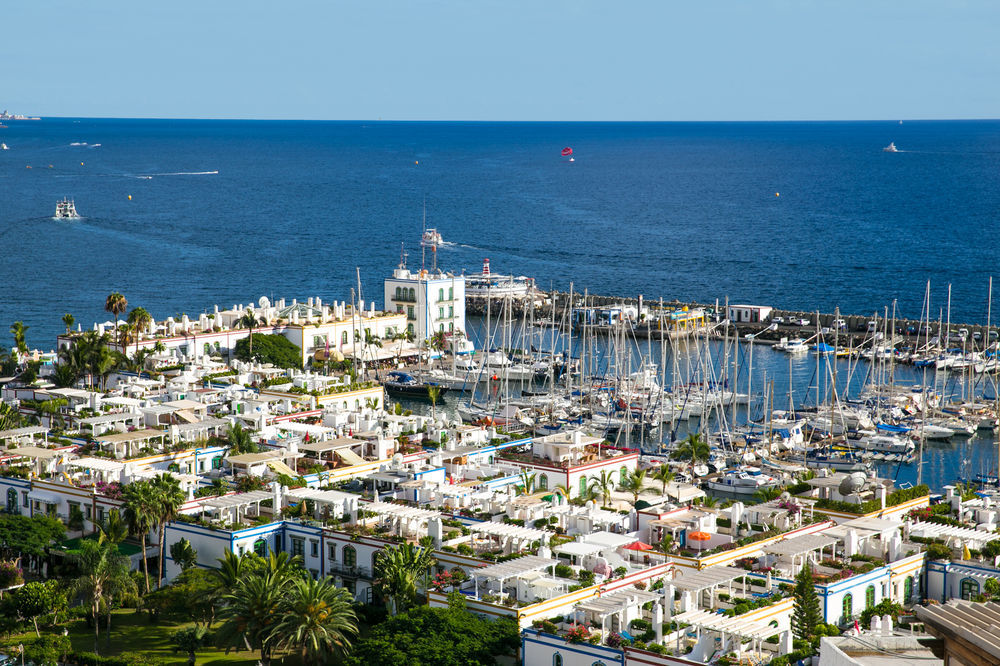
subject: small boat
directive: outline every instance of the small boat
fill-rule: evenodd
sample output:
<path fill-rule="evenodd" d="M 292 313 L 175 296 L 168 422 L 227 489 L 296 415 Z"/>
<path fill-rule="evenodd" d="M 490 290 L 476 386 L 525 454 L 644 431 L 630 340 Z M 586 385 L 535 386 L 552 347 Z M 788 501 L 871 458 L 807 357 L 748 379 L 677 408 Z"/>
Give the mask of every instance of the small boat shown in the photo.
<path fill-rule="evenodd" d="M 80 217 L 76 210 L 74 201 L 67 198 L 65 198 L 57 203 L 56 211 L 54 217 L 58 219 L 76 219 Z"/>
<path fill-rule="evenodd" d="M 420 244 L 424 247 L 439 247 L 444 244 L 441 234 L 434 228 L 428 228 L 423 232 Z"/>
<path fill-rule="evenodd" d="M 774 345 L 774 349 L 791 354 L 795 354 L 808 352 L 809 348 L 808 344 L 800 338 L 789 339 L 786 337 L 782 337 L 778 343 Z"/>
<path fill-rule="evenodd" d="M 6 143 L 0 143 L 0 150 L 5 150 L 3 151 L 9 150 L 9 148 Z"/>
<path fill-rule="evenodd" d="M 429 388 L 434 387 L 438 388 L 438 398 L 442 397 L 449 391 L 449 387 L 432 382 L 422 381 L 410 374 L 398 371 L 393 371 L 388 373 L 383 384 L 387 392 L 401 395 L 425 398 L 430 398 Z"/>
<path fill-rule="evenodd" d="M 887 146 L 883 148 L 883 152 L 892 153 L 894 153 L 899 152 L 897 148 L 894 143 L 895 142 L 889 142 L 891 143 Z"/>
<path fill-rule="evenodd" d="M 780 487 L 780 481 L 771 476 L 762 473 L 758 467 L 744 467 L 740 469 L 727 471 L 717 478 L 707 481 L 709 490 L 741 494 L 752 495 L 763 489 Z"/>

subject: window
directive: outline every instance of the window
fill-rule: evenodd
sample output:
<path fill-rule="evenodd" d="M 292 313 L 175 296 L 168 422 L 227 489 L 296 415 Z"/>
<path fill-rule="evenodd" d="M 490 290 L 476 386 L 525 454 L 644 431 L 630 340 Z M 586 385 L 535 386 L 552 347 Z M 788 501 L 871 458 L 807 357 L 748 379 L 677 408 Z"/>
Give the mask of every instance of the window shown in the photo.
<path fill-rule="evenodd" d="M 7 509 L 6 509 L 8 513 L 17 513 L 18 506 L 18 502 L 17 491 L 11 487 L 7 492 Z"/>
<path fill-rule="evenodd" d="M 563 658 L 561 654 L 557 652 L 553 655 L 552 662 L 552 666 L 563 666 Z"/>
<path fill-rule="evenodd" d="M 311 557 L 319 557 L 319 542 L 316 540 L 311 540 L 310 542 L 311 548 L 310 553 L 311 551 Z"/>
<path fill-rule="evenodd" d="M 444 312 L 445 312 L 444 307 L 439 307 L 439 319 L 443 319 L 445 317 Z"/>
<path fill-rule="evenodd" d="M 348 341 L 348 335 L 347 331 L 343 331 L 341 337 L 341 345 L 346 345 Z"/>
<path fill-rule="evenodd" d="M 454 331 L 454 323 L 452 322 L 450 322 L 448 326 L 448 329 L 450 333 L 453 333 Z"/>
<path fill-rule="evenodd" d="M 395 289 L 395 300 L 401 300 L 401 288 L 397 286 Z"/>
<path fill-rule="evenodd" d="M 356 567 L 357 558 L 356 549 L 352 546 L 346 544 L 343 548 L 343 562 L 346 567 Z"/>
<path fill-rule="evenodd" d="M 906 578 L 904 582 L 903 602 L 908 604 L 911 600 L 913 595 L 913 576 Z"/>
<path fill-rule="evenodd" d="M 548 480 L 547 475 L 541 474 L 539 478 L 538 484 L 539 490 L 548 490 Z"/>
<path fill-rule="evenodd" d="M 344 580 L 343 583 L 343 587 L 349 592 L 352 597 L 354 597 L 356 593 L 356 581 L 352 580 Z"/>
<path fill-rule="evenodd" d="M 294 537 L 291 540 L 291 552 L 292 556 L 304 556 L 304 538 Z"/>
<path fill-rule="evenodd" d="M 313 348 L 325 347 L 326 343 L 326 336 L 314 335 L 313 338 Z"/>
<path fill-rule="evenodd" d="M 842 602 L 842 622 L 848 622 L 853 616 L 853 597 L 851 593 L 848 593 L 844 595 Z"/>
<path fill-rule="evenodd" d="M 330 562 L 336 562 L 337 558 L 337 545 L 332 543 L 328 545 L 328 558 Z"/>
<path fill-rule="evenodd" d="M 581 476 L 579 483 L 579 488 L 580 496 L 583 497 L 587 496 L 588 485 L 586 476 Z"/>
<path fill-rule="evenodd" d="M 414 308 L 413 306 L 408 306 L 407 309 L 407 318 L 410 319 L 415 319 Z"/>
<path fill-rule="evenodd" d="M 439 301 L 443 301 L 445 300 L 444 295 L 444 289 L 440 287 L 439 292 L 438 299 Z"/>
<path fill-rule="evenodd" d="M 961 599 L 969 601 L 980 594 L 980 585 L 974 578 L 965 578 L 961 581 L 960 592 Z"/>
<path fill-rule="evenodd" d="M 445 330 L 445 326 L 443 322 L 439 325 L 439 331 L 443 334 Z"/>
<path fill-rule="evenodd" d="M 454 287 L 449 287 L 448 297 L 449 301 L 454 299 Z"/>
<path fill-rule="evenodd" d="M 314 580 L 318 580 L 319 574 L 318 570 L 316 569 L 309 569 L 311 575 L 313 579 Z"/>
<path fill-rule="evenodd" d="M 414 327 L 412 323 L 411 323 L 407 325 L 407 330 L 409 334 L 414 334 Z"/>
<path fill-rule="evenodd" d="M 22 505 L 24 508 L 28 508 L 29 506 L 28 492 L 26 491 L 22 491 Z"/>
<path fill-rule="evenodd" d="M 223 460 L 222 456 L 217 456 L 212 458 L 211 465 L 212 463 L 212 469 L 221 469 Z"/>
<path fill-rule="evenodd" d="M 416 300 L 415 290 L 411 287 L 409 290 L 409 300 L 415 302 Z"/>
<path fill-rule="evenodd" d="M 875 589 L 874 585 L 869 585 L 866 591 L 866 609 L 872 609 L 875 605 Z"/>
<path fill-rule="evenodd" d="M 97 522 L 103 524 L 105 520 L 105 509 L 102 507 L 97 507 Z"/>
<path fill-rule="evenodd" d="M 262 557 L 267 556 L 267 542 L 263 539 L 259 539 L 253 544 L 253 549 L 254 553 Z"/>
<path fill-rule="evenodd" d="M 454 316 L 454 306 L 449 306 L 448 309 L 448 314 L 449 318 L 453 318 Z"/>

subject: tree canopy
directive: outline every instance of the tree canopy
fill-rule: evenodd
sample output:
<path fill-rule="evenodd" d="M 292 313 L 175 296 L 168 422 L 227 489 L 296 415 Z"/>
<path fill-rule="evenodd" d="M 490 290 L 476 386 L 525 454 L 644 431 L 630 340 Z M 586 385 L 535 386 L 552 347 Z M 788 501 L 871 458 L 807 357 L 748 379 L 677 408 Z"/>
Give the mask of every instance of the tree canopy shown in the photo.
<path fill-rule="evenodd" d="M 301 348 L 280 335 L 256 334 L 253 338 L 252 359 L 264 363 L 271 363 L 277 367 L 301 369 L 302 363 Z M 240 360 L 247 361 L 251 359 L 250 342 L 247 337 L 238 341 L 235 346 L 235 357 Z"/>
<path fill-rule="evenodd" d="M 519 641 L 519 632 L 516 623 L 508 618 L 485 620 L 462 609 L 454 608 L 441 609 L 420 606 L 388 619 L 375 627 L 369 636 L 358 642 L 344 663 L 350 666 L 365 666 L 376 663 L 385 666 L 410 666 L 414 664 L 425 666 L 486 666 L 498 663 L 495 657 L 514 653 Z"/>
<path fill-rule="evenodd" d="M 30 558 L 42 558 L 45 554 L 45 549 L 64 538 L 66 529 L 60 520 L 48 516 L 38 515 L 31 517 L 22 515 L 0 514 L 0 556 L 8 559 L 22 556 Z"/>

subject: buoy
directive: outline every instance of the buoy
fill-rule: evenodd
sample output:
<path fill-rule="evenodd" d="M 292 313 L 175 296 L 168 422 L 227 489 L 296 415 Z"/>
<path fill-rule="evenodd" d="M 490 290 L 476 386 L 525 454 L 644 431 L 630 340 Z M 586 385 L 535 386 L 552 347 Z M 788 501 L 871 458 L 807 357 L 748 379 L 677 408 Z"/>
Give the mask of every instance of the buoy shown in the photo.
<path fill-rule="evenodd" d="M 415 165 L 419 165 L 419 161 L 415 161 Z"/>
<path fill-rule="evenodd" d="M 53 166 L 54 165 L 50 164 L 49 163 L 48 168 L 52 169 L 50 168 L 53 168 Z"/>
<path fill-rule="evenodd" d="M 132 198 L 132 197 L 129 193 L 128 197 L 128 201 L 129 199 L 131 202 Z"/>
<path fill-rule="evenodd" d="M 780 193 L 778 192 L 776 192 L 775 195 L 775 197 L 780 197 Z"/>
<path fill-rule="evenodd" d="M 29 165 L 26 165 L 27 170 L 28 169 L 29 169 L 33 168 Z"/>
<path fill-rule="evenodd" d="M 80 165 L 84 165 L 84 162 L 80 162 Z"/>

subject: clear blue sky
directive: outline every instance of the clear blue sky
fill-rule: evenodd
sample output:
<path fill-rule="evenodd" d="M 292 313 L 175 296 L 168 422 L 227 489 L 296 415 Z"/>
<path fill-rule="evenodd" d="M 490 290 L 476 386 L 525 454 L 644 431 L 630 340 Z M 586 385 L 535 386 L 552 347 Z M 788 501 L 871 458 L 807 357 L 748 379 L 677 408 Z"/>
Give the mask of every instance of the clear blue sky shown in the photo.
<path fill-rule="evenodd" d="M 22 0 L 4 4 L 0 37 L 0 109 L 52 116 L 356 119 L 583 120 L 699 120 L 973 118 L 1000 118 L 1000 0 L 677 0 L 626 1 L 513 0 L 301 0 L 268 1 Z"/>

